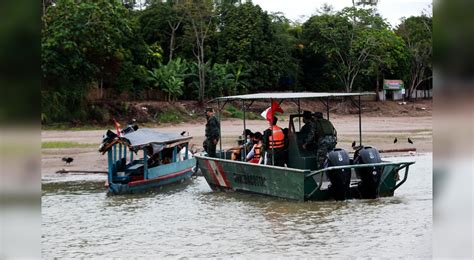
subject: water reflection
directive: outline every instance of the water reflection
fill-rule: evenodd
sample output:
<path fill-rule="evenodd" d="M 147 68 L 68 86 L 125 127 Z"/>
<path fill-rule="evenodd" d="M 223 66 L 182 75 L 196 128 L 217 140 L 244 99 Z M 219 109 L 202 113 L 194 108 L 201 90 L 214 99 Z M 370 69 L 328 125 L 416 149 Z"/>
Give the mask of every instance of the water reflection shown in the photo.
<path fill-rule="evenodd" d="M 418 156 L 407 182 L 396 193 L 395 197 L 372 200 L 354 200 L 342 202 L 299 202 L 250 194 L 230 192 L 212 192 L 202 176 L 179 185 L 171 186 L 159 191 L 131 195 L 107 196 L 102 181 L 48 181 L 43 184 L 43 257 L 48 258 L 56 256 L 75 257 L 119 257 L 124 258 L 141 256 L 154 257 L 204 257 L 233 256 L 266 258 L 273 257 L 382 257 L 431 257 L 431 155 Z"/>

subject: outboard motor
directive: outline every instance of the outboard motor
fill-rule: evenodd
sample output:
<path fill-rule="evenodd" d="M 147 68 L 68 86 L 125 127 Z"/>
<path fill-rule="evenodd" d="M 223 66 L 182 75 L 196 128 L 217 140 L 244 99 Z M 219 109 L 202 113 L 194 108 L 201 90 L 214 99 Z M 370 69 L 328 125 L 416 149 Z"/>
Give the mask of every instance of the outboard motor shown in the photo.
<path fill-rule="evenodd" d="M 362 168 L 356 168 L 356 174 L 361 180 L 360 185 L 359 183 L 358 188 L 362 198 L 369 199 L 377 198 L 378 196 L 379 186 L 383 169 L 383 167 L 366 167 Z M 354 164 L 364 164 L 379 163 L 382 161 L 380 157 L 379 151 L 370 146 L 364 146 L 355 152 L 354 157 Z"/>
<path fill-rule="evenodd" d="M 126 134 L 132 133 L 133 132 L 137 130 L 138 130 L 139 126 L 138 128 L 138 125 L 128 125 L 128 127 L 122 130 L 121 133 L 125 135 Z"/>
<path fill-rule="evenodd" d="M 337 200 L 345 200 L 347 195 L 349 191 L 351 175 L 351 170 L 349 167 L 348 169 L 332 170 L 327 172 L 327 175 L 331 183 L 331 185 L 329 189 L 333 197 Z M 344 149 L 336 148 L 328 153 L 328 160 L 327 158 L 328 167 L 335 166 L 341 166 L 350 165 L 350 159 L 348 153 Z"/>

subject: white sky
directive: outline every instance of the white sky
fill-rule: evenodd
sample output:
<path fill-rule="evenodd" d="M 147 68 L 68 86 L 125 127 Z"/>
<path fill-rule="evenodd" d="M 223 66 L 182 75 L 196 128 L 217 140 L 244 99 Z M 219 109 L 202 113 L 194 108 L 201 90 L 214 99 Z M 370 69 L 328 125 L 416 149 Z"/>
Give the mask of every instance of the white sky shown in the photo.
<path fill-rule="evenodd" d="M 281 12 L 288 18 L 293 21 L 304 22 L 312 15 L 325 3 L 332 5 L 337 12 L 345 7 L 352 6 L 352 0 L 272 0 L 252 0 L 253 4 L 258 4 L 263 10 L 270 12 Z M 423 12 L 428 13 L 426 12 L 432 13 L 431 8 L 432 0 L 379 0 L 377 8 L 379 13 L 394 27 L 400 23 L 400 18 L 420 15 Z"/>

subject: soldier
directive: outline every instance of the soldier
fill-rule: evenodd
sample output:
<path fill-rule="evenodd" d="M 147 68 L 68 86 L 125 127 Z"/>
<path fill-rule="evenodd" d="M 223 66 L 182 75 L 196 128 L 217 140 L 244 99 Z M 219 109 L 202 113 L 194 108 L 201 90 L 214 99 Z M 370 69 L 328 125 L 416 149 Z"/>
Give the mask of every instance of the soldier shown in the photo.
<path fill-rule="evenodd" d="M 219 139 L 220 134 L 219 123 L 215 116 L 214 117 L 214 112 L 213 108 L 206 108 L 206 115 L 207 121 L 205 131 L 205 135 L 206 139 L 204 140 L 203 145 L 204 149 L 210 157 L 215 157 L 216 155 L 216 146 Z"/>
<path fill-rule="evenodd" d="M 316 147 L 316 135 L 315 137 L 316 126 L 311 113 L 310 111 L 304 111 L 303 114 L 303 122 L 306 124 L 301 128 L 300 133 L 302 144 L 303 149 L 313 151 Z"/>
<path fill-rule="evenodd" d="M 323 118 L 322 112 L 314 112 L 315 120 L 315 124 L 316 128 L 315 132 L 317 140 L 318 147 L 317 148 L 317 152 L 318 168 L 322 168 L 328 152 L 335 148 L 337 141 L 337 134 L 336 130 L 333 125 L 329 120 Z"/>

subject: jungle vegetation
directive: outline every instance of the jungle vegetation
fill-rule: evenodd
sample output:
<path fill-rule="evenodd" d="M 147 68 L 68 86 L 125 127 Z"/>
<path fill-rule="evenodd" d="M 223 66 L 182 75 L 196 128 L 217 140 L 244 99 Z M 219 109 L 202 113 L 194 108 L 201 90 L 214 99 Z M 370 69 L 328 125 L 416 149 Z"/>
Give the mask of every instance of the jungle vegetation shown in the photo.
<path fill-rule="evenodd" d="M 108 91 L 114 93 L 116 99 L 143 99 L 145 93 L 156 90 L 163 94 L 160 100 L 194 100 L 203 101 L 217 96 L 266 91 L 327 91 L 342 92 L 379 90 L 384 79 L 403 79 L 409 93 L 419 88 L 430 86 L 432 74 L 432 18 L 425 15 L 406 18 L 394 29 L 377 12 L 375 6 L 354 6 L 337 12 L 327 5 L 303 23 L 292 22 L 280 13 L 269 13 L 250 1 L 220 0 L 149 0 L 145 1 L 117 0 L 43 0 L 41 53 L 42 57 L 42 122 L 65 122 L 73 118 L 84 121 L 89 115 L 87 94 L 94 88 L 100 93 Z"/>

